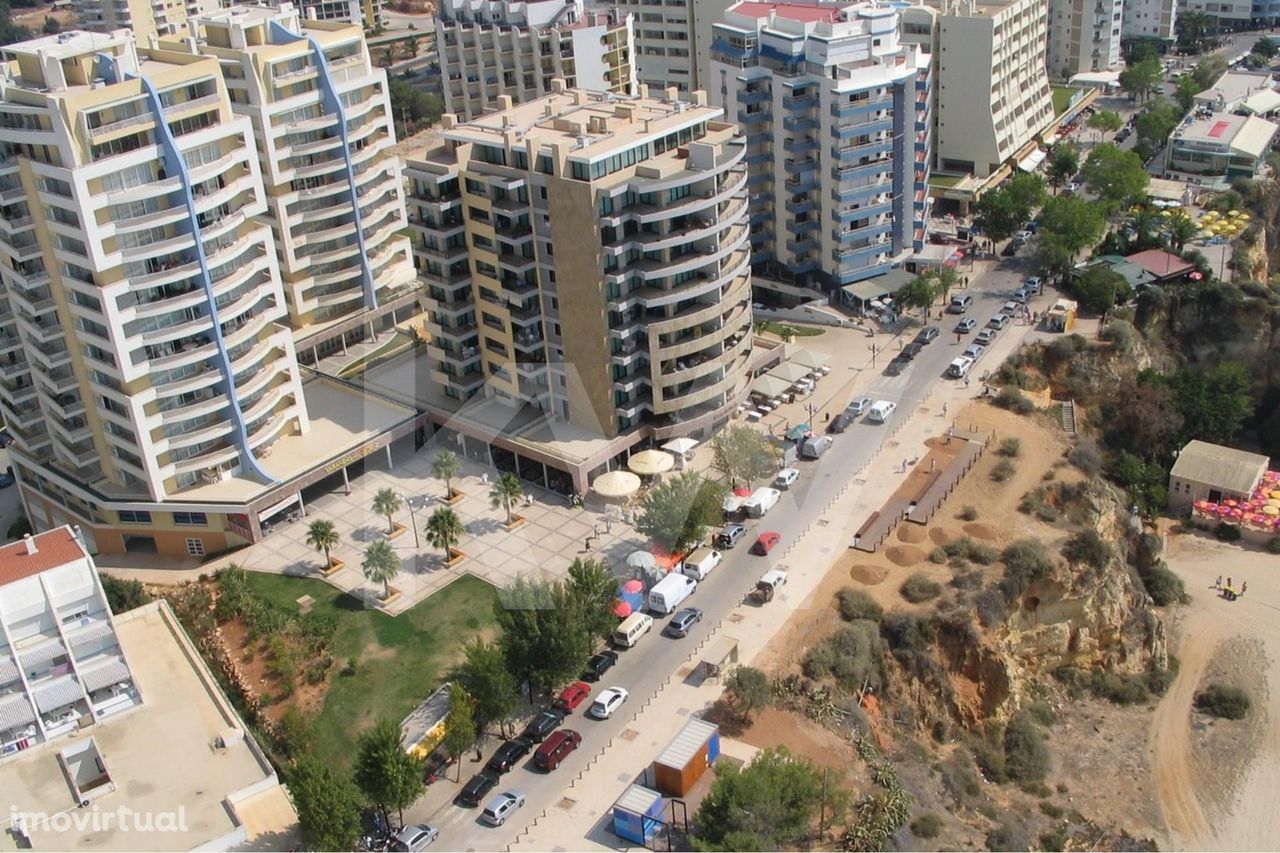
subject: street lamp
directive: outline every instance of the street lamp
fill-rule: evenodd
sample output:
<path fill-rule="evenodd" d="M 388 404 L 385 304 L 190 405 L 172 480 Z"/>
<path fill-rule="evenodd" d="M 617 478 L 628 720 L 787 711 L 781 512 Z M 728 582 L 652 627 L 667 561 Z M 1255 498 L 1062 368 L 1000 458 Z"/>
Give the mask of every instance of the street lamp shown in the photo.
<path fill-rule="evenodd" d="M 411 525 L 415 539 L 415 549 L 420 549 L 420 539 L 418 529 L 416 523 L 416 517 L 414 511 L 414 502 L 415 498 L 410 496 L 404 495 L 405 503 L 410 513 L 411 519 Z"/>

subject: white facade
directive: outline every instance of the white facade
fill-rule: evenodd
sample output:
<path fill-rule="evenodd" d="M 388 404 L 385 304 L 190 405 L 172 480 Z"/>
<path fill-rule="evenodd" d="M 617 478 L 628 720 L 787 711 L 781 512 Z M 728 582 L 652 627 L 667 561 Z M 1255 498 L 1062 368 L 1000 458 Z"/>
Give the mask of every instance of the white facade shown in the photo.
<path fill-rule="evenodd" d="M 1182 13 L 1193 11 L 1203 12 L 1217 21 L 1219 29 L 1230 31 L 1239 28 L 1248 23 L 1270 4 L 1259 0 L 1255 4 L 1254 0 L 1178 0 L 1178 10 Z"/>
<path fill-rule="evenodd" d="M 1176 39 L 1176 22 L 1178 7 L 1178 0 L 1122 0 L 1122 37 L 1126 39 L 1135 38 L 1148 38 L 1169 41 Z"/>
<path fill-rule="evenodd" d="M 618 7 L 632 13 L 635 17 L 638 80 L 655 93 L 674 86 L 682 97 L 687 97 L 695 90 L 708 88 L 708 83 L 702 79 L 709 67 L 714 25 L 722 21 L 726 10 L 739 0 L 617 0 Z"/>
<path fill-rule="evenodd" d="M 510 0 L 443 0 L 436 15 L 437 54 L 440 62 L 446 111 L 468 121 L 492 109 L 499 95 L 507 95 L 517 104 L 551 93 L 553 79 L 564 79 L 566 86 L 626 95 L 636 92 L 634 17 L 623 12 L 586 12 L 582 0 L 518 2 Z"/>
<path fill-rule="evenodd" d="M 1068 79 L 1076 74 L 1109 70 L 1119 65 L 1121 58 L 1122 0 L 1049 0 L 1047 66 L 1050 78 Z"/>

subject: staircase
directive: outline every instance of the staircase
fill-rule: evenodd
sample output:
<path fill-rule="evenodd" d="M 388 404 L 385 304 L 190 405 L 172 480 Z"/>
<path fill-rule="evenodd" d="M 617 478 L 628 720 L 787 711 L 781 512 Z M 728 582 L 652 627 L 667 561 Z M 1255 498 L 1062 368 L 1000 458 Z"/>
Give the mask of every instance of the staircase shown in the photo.
<path fill-rule="evenodd" d="M 1067 400 L 1060 403 L 1060 421 L 1065 432 L 1069 435 L 1074 436 L 1077 431 L 1076 415 L 1074 402 L 1071 400 Z"/>

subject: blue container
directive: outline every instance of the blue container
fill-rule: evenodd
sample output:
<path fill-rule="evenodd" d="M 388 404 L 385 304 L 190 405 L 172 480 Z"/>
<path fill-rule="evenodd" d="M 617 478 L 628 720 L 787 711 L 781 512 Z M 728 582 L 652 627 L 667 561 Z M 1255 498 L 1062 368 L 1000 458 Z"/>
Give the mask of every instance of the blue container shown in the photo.
<path fill-rule="evenodd" d="M 640 785 L 631 785 L 613 806 L 613 833 L 619 837 L 640 845 L 647 845 L 661 824 L 665 805 L 662 794 Z"/>
<path fill-rule="evenodd" d="M 636 592 L 624 592 L 620 593 L 621 600 L 630 605 L 633 613 L 642 612 L 644 603 L 644 594 L 641 590 Z"/>

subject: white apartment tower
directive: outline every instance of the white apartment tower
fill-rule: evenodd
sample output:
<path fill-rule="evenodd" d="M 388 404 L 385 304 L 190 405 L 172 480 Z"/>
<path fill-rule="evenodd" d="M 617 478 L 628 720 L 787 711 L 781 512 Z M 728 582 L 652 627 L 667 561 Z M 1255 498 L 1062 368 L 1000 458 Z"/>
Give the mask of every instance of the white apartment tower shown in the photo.
<path fill-rule="evenodd" d="M 625 95 L 634 94 L 636 85 L 633 16 L 617 11 L 586 11 L 582 0 L 534 0 L 525 3 L 514 0 L 442 0 L 436 15 L 436 36 L 446 111 L 466 122 L 492 109 L 499 95 L 508 95 L 514 103 L 521 103 L 550 93 L 552 79 L 563 79 L 567 87 Z"/>
<path fill-rule="evenodd" d="M 710 83 L 702 78 L 710 64 L 713 26 L 723 20 L 724 12 L 738 0 L 616 0 L 615 7 L 633 13 L 635 20 L 638 80 L 655 93 L 674 86 L 684 98 L 697 89 L 710 89 Z"/>
<path fill-rule="evenodd" d="M 563 89 L 557 80 L 553 95 L 502 110 L 465 124 L 446 116 L 442 145 L 408 164 L 419 267 L 428 286 L 433 380 L 445 396 L 464 401 L 480 393 L 514 407 L 533 406 L 555 418 L 610 437 L 653 425 L 677 434 L 725 418 L 746 395 L 752 346 L 746 179 L 742 136 L 699 91 L 692 101 L 649 97 L 643 85 L 638 98 Z"/>
<path fill-rule="evenodd" d="M 130 29 L 138 40 L 144 41 L 151 36 L 166 36 L 181 32 L 185 28 L 189 13 L 199 0 L 189 3 L 185 0 L 73 0 L 79 27 L 106 33 L 119 29 Z"/>
<path fill-rule="evenodd" d="M 1156 39 L 1168 42 L 1173 42 L 1177 38 L 1176 21 L 1179 0 L 1123 0 L 1121 35 L 1125 39 Z"/>
<path fill-rule="evenodd" d="M 1121 64 L 1122 0 L 1049 0 L 1048 43 L 1046 58 L 1048 73 L 1051 78 L 1065 80 L 1077 74 L 1111 69 Z"/>
<path fill-rule="evenodd" d="M 932 144 L 930 56 L 919 48 L 900 45 L 897 8 L 870 3 L 748 2 L 731 7 L 715 30 L 709 76 L 712 100 L 722 104 L 746 135 L 754 263 L 761 269 L 788 280 L 834 289 L 887 271 L 900 256 L 923 247 L 928 209 L 928 178 Z"/>
<path fill-rule="evenodd" d="M 77 31 L 9 46 L 0 91 L 0 136 L 6 151 L 0 166 L 0 234 L 3 341 L 0 410 L 16 441 L 9 451 L 24 485 L 58 497 L 89 519 L 93 513 L 75 491 L 86 483 L 103 493 L 161 500 L 185 487 L 240 471 L 260 476 L 259 461 L 280 435 L 308 430 L 271 229 L 260 217 L 267 211 L 251 121 L 233 113 L 217 59 L 154 49 L 140 53 L 128 32 L 108 36 Z"/>

